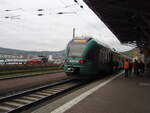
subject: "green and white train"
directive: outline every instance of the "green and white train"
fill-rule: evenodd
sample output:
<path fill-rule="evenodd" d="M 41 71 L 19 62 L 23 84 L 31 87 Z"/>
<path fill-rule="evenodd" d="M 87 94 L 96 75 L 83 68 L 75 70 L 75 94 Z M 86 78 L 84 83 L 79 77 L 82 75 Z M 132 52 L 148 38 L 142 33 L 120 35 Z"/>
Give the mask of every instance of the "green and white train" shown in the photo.
<path fill-rule="evenodd" d="M 120 54 L 111 50 L 111 49 L 105 46 L 96 40 L 92 38 L 86 38 L 84 39 L 72 39 L 68 44 L 65 51 L 65 58 L 64 69 L 65 73 L 69 76 L 73 76 L 78 78 L 85 79 L 94 78 L 92 77 L 101 76 L 103 72 L 104 73 L 110 74 L 122 68 L 122 63 L 126 58 Z"/>

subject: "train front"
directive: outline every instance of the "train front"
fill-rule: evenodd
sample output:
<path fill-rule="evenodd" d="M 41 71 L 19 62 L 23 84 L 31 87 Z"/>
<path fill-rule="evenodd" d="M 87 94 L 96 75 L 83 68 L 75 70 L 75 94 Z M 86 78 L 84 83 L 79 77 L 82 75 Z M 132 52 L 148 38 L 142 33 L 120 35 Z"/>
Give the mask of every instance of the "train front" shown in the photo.
<path fill-rule="evenodd" d="M 84 77 L 82 78 L 88 77 L 86 76 L 90 73 L 88 72 L 89 70 L 89 64 L 86 58 L 84 57 L 85 55 L 88 43 L 89 40 L 85 39 L 74 39 L 69 42 L 65 52 L 65 58 L 64 69 L 65 73 L 69 76 L 80 77 L 80 78 Z"/>

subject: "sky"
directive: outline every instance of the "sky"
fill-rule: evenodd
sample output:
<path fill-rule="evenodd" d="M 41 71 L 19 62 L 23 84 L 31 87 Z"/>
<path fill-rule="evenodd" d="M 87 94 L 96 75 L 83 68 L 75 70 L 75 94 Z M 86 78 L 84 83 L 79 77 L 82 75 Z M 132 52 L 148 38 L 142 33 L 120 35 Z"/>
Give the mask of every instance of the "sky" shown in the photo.
<path fill-rule="evenodd" d="M 67 45 L 68 41 L 73 38 L 73 28 L 75 28 L 75 36 L 90 36 L 108 45 L 112 48 L 114 48 L 118 51 L 127 51 L 133 48 L 128 46 L 120 44 L 120 42 L 105 25 L 94 13 L 82 0 L 78 0 L 78 3 L 74 2 L 74 0 L 0 0 L 0 47 L 10 48 L 24 50 L 47 51 L 55 51 L 64 50 Z M 60 12 L 64 12 L 63 14 L 59 14 Z M 38 14 L 42 14 L 42 16 L 38 16 Z M 42 12 L 37 10 L 42 9 Z M 83 8 L 80 7 L 82 4 Z"/>

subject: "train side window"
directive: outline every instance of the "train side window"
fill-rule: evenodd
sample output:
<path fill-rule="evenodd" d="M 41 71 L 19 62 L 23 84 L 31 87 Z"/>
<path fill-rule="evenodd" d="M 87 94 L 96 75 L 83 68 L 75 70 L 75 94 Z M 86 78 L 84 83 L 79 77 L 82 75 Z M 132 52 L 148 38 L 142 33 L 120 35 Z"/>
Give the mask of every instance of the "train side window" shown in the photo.
<path fill-rule="evenodd" d="M 91 52 L 90 51 L 87 57 L 88 60 L 90 60 L 94 61 L 96 59 L 96 55 L 94 54 L 96 54 L 96 50 L 92 49 Z"/>
<path fill-rule="evenodd" d="M 104 63 L 108 62 L 107 61 L 107 53 L 105 49 L 104 51 Z"/>
<path fill-rule="evenodd" d="M 104 59 L 103 58 L 105 64 L 106 62 L 106 51 L 104 49 L 104 53 L 103 57 Z"/>
<path fill-rule="evenodd" d="M 101 50 L 100 48 L 98 56 L 99 62 L 100 64 L 101 62 Z"/>
<path fill-rule="evenodd" d="M 102 49 L 101 56 L 101 63 L 103 63 L 104 59 L 103 61 L 104 55 L 103 56 L 103 51 Z"/>
<path fill-rule="evenodd" d="M 107 62 L 109 62 L 109 52 L 107 50 Z"/>
<path fill-rule="evenodd" d="M 93 54 L 94 53 L 90 52 L 87 57 L 88 60 L 92 60 L 93 58 L 93 56 L 92 58 Z"/>
<path fill-rule="evenodd" d="M 108 63 L 110 60 L 110 52 L 108 52 Z"/>
<path fill-rule="evenodd" d="M 106 63 L 106 51 L 104 49 L 103 54 L 103 63 Z"/>
<path fill-rule="evenodd" d="M 99 54 L 99 62 L 102 63 L 103 63 L 103 51 L 101 47 Z"/>
<path fill-rule="evenodd" d="M 107 52 L 105 48 L 104 52 L 105 54 L 104 59 L 104 63 L 108 62 L 107 61 Z"/>
<path fill-rule="evenodd" d="M 99 52 L 99 63 L 102 63 L 102 57 L 103 59 L 102 53 L 102 49 L 100 49 Z"/>
<path fill-rule="evenodd" d="M 108 51 L 106 49 L 106 62 L 108 62 Z"/>

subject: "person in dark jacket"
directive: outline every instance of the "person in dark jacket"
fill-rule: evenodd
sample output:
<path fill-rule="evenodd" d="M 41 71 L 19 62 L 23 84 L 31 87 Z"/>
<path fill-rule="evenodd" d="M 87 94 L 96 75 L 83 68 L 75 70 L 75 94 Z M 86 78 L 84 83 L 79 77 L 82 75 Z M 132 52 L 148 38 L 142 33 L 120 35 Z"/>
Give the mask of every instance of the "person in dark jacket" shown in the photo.
<path fill-rule="evenodd" d="M 129 61 L 129 75 L 133 74 L 132 73 L 133 64 L 132 61 Z"/>
<path fill-rule="evenodd" d="M 134 63 L 133 67 L 134 65 L 134 73 L 135 75 L 139 75 L 139 64 L 137 60 L 135 59 Z"/>
<path fill-rule="evenodd" d="M 145 66 L 142 60 L 140 60 L 139 63 L 139 72 L 143 74 L 145 69 Z"/>

